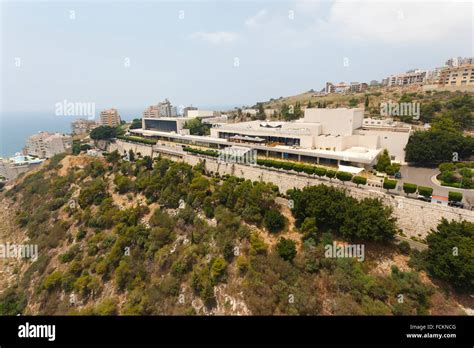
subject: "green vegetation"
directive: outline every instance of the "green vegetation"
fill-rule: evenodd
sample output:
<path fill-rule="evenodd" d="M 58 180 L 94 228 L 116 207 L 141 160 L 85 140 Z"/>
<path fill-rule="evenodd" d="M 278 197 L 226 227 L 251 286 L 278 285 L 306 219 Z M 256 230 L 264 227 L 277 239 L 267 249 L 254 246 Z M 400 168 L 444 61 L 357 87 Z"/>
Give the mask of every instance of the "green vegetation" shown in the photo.
<path fill-rule="evenodd" d="M 397 182 L 396 180 L 392 180 L 385 178 L 383 184 L 383 188 L 387 190 L 387 192 L 392 189 L 394 189 L 396 188 Z"/>
<path fill-rule="evenodd" d="M 93 129 L 90 134 L 90 138 L 94 140 L 109 140 L 116 137 L 117 135 L 117 129 L 109 126 L 100 126 Z"/>
<path fill-rule="evenodd" d="M 426 260 L 428 270 L 435 276 L 439 278 L 450 282 L 458 288 L 470 293 L 474 292 L 474 223 L 465 221 L 459 222 L 455 221 L 449 222 L 444 218 L 435 231 L 428 235 L 427 242 L 429 247 Z"/>
<path fill-rule="evenodd" d="M 359 201 L 347 195 L 344 191 L 323 185 L 307 187 L 302 190 L 297 189 L 288 191 L 288 197 L 294 201 L 294 207 L 292 211 L 296 219 L 297 225 L 301 227 L 307 218 L 315 218 L 317 229 L 321 231 L 338 231 L 344 238 L 351 239 L 383 241 L 388 241 L 392 239 L 396 231 L 395 220 L 391 215 L 393 211 L 388 207 L 384 206 L 380 200 L 369 198 Z M 370 220 L 370 224 L 366 223 Z"/>
<path fill-rule="evenodd" d="M 130 125 L 129 129 L 141 129 L 142 127 L 142 119 L 140 118 L 137 118 L 133 119 Z"/>
<path fill-rule="evenodd" d="M 360 176 L 355 176 L 352 178 L 352 182 L 356 184 L 358 188 L 359 185 L 366 185 L 367 183 L 367 178 Z"/>
<path fill-rule="evenodd" d="M 203 136 L 210 135 L 210 131 L 211 125 L 209 124 L 203 123 L 201 118 L 194 118 L 185 122 L 183 128 L 188 129 L 189 129 L 191 135 L 196 135 Z"/>
<path fill-rule="evenodd" d="M 294 203 L 292 211 L 296 225 L 284 217 L 281 206 L 274 201 L 279 194 L 277 187 L 270 183 L 250 181 L 228 175 L 216 175 L 207 171 L 204 161 L 194 166 L 161 158 L 139 157 L 130 162 L 122 160 L 119 152 L 111 152 L 102 160 L 85 157 L 86 163 L 81 168 L 71 167 L 57 175 L 63 156 L 56 157 L 36 172 L 25 175 L 13 188 L 2 194 L 9 199 L 16 199 L 19 209 L 15 217 L 18 226 L 32 244 L 38 244 L 40 250 L 48 250 L 24 272 L 18 273 L 18 281 L 0 294 L 0 314 L 30 314 L 33 308 L 46 315 L 75 314 L 104 315 L 181 315 L 200 314 L 191 305 L 190 299 L 201 300 L 207 308 L 231 311 L 215 293 L 216 287 L 225 284 L 229 296 L 241 296 L 251 314 L 258 315 L 377 314 L 426 314 L 431 308 L 431 296 L 435 290 L 421 282 L 416 272 L 403 272 L 395 268 L 383 274 L 373 272 L 376 262 L 372 259 L 362 263 L 352 259 L 333 259 L 324 257 L 324 245 L 336 240 L 364 242 L 374 241 L 382 252 L 398 253 L 390 243 L 397 230 L 390 208 L 377 199 L 356 200 L 343 190 L 323 185 L 288 191 L 288 196 Z M 83 307 L 70 306 L 69 299 L 73 292 Z M 404 296 L 404 304 L 399 304 L 396 299 L 401 292 Z M 323 304 L 329 298 L 332 304 L 323 310 Z M 79 204 L 67 204 L 71 198 Z M 301 231 L 300 241 L 295 231 Z M 187 300 L 180 303 L 181 295 Z"/>
<path fill-rule="evenodd" d="M 279 256 L 283 259 L 287 261 L 292 261 L 296 255 L 297 251 L 296 250 L 296 245 L 294 241 L 290 239 L 280 238 L 280 239 L 276 246 L 276 250 Z"/>
<path fill-rule="evenodd" d="M 473 174 L 474 162 L 463 162 L 451 163 L 443 163 L 439 165 L 439 169 L 441 173 L 437 176 L 443 186 L 447 186 L 451 187 L 471 189 L 474 188 Z"/>
<path fill-rule="evenodd" d="M 418 194 L 425 197 L 431 197 L 431 196 L 433 192 L 433 188 L 430 187 L 418 186 Z"/>
<path fill-rule="evenodd" d="M 408 183 L 404 183 L 403 186 L 403 190 L 408 196 L 408 194 L 412 194 L 416 192 L 418 187 L 416 184 Z"/>
<path fill-rule="evenodd" d="M 463 135 L 463 133 L 458 124 L 455 123 L 452 118 L 444 116 L 435 119 L 431 128 L 427 131 L 417 131 L 411 135 L 406 148 L 406 161 L 419 165 L 437 164 L 441 162 L 452 161 L 454 157 L 461 161 L 470 157 L 474 148 L 474 139 Z"/>
<path fill-rule="evenodd" d="M 339 170 L 336 174 L 336 178 L 343 182 L 344 184 L 347 181 L 351 181 L 353 176 L 351 173 L 340 171 Z"/>
<path fill-rule="evenodd" d="M 193 154 L 197 154 L 209 156 L 213 157 L 217 157 L 219 156 L 219 152 L 214 150 L 203 150 L 194 148 L 187 146 L 188 147 L 183 147 L 183 150 L 187 152 L 189 152 Z"/>
<path fill-rule="evenodd" d="M 270 232 L 275 233 L 281 231 L 285 226 L 285 220 L 284 216 L 277 210 L 273 209 L 272 210 L 268 210 L 265 214 L 264 219 L 264 225 Z"/>
<path fill-rule="evenodd" d="M 131 142 L 139 143 L 147 145 L 156 145 L 156 140 L 145 138 L 137 136 L 125 136 L 121 135 L 116 137 L 118 139 L 126 141 Z"/>
<path fill-rule="evenodd" d="M 448 194 L 448 198 L 450 201 L 461 202 L 463 198 L 463 194 L 460 192 L 456 192 L 450 191 Z"/>

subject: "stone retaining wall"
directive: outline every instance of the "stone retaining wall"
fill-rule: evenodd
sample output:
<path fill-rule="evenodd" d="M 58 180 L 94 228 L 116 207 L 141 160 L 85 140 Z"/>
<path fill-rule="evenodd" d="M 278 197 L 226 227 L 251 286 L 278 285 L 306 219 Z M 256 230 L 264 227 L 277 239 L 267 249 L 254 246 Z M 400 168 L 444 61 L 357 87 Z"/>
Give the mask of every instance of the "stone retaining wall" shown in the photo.
<path fill-rule="evenodd" d="M 432 229 L 436 228 L 442 218 L 459 221 L 464 220 L 474 222 L 474 211 L 450 207 L 441 206 L 413 199 L 400 195 L 391 195 L 378 188 L 358 188 L 352 183 L 341 184 L 336 180 L 330 181 L 326 178 L 311 177 L 305 174 L 297 173 L 291 174 L 277 169 L 218 162 L 215 158 L 191 155 L 183 152 L 183 161 L 191 165 L 195 165 L 205 159 L 207 170 L 222 175 L 228 174 L 254 181 L 260 181 L 271 182 L 279 187 L 281 193 L 285 193 L 289 189 L 321 184 L 324 184 L 347 189 L 349 194 L 358 199 L 369 197 L 382 199 L 383 203 L 392 207 L 394 215 L 397 219 L 399 228 L 409 237 L 425 238 Z M 131 149 L 136 153 L 140 152 L 143 156 L 147 155 L 155 157 L 159 154 L 153 152 L 152 146 L 121 141 L 117 141 L 109 145 L 109 151 L 117 150 L 122 153 Z"/>

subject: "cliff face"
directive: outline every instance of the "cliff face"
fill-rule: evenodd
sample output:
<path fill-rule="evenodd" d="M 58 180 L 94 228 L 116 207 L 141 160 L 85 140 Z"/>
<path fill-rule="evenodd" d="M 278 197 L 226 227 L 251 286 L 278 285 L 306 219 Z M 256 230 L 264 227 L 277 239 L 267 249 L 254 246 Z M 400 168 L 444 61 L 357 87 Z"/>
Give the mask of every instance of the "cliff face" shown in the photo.
<path fill-rule="evenodd" d="M 20 178 L 0 195 L 0 243 L 38 246 L 37 259 L 6 257 L 0 259 L 0 314 L 99 314 L 104 315 L 127 314 L 144 315 L 157 314 L 240 315 L 263 314 L 277 315 L 340 314 L 455 314 L 460 312 L 457 303 L 447 298 L 425 275 L 421 277 L 408 266 L 408 257 L 400 254 L 394 246 L 366 243 L 366 262 L 362 263 L 352 259 L 334 260 L 324 258 L 323 246 L 320 241 L 303 242 L 289 209 L 278 204 L 275 187 L 270 184 L 252 182 L 230 177 L 209 177 L 203 164 L 194 166 L 157 159 L 140 158 L 135 163 L 125 162 L 112 154 L 107 160 L 78 156 L 56 156 L 39 170 Z M 281 211 L 285 223 L 280 232 L 268 233 L 267 211 Z M 278 245 L 282 238 L 295 241 L 295 256 L 290 260 Z M 399 291 L 406 296 L 403 304 L 396 302 Z M 397 266 L 398 272 L 392 273 L 390 266 Z"/>

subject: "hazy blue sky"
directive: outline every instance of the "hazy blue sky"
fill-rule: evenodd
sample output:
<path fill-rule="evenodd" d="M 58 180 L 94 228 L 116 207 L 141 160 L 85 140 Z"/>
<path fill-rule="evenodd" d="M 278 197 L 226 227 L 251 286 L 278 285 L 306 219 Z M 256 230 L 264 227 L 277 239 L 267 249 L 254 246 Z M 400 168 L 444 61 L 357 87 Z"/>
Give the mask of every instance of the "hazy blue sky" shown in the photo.
<path fill-rule="evenodd" d="M 95 102 L 98 109 L 109 107 L 142 109 L 167 97 L 176 105 L 211 106 L 253 104 L 258 101 L 294 94 L 311 89 L 321 89 L 326 81 L 368 81 L 413 68 L 430 68 L 443 65 L 448 56 L 473 56 L 472 2 L 452 1 L 399 2 L 377 1 L 347 1 L 341 2 L 319 1 L 190 1 L 168 2 L 158 1 L 46 2 L 1 2 L 1 83 L 2 111 L 54 111 L 54 104 L 65 100 L 76 102 Z M 343 66 L 344 57 L 348 58 L 349 66 Z M 129 68 L 124 65 L 127 58 L 131 61 Z M 236 57 L 240 66 L 234 66 Z"/>

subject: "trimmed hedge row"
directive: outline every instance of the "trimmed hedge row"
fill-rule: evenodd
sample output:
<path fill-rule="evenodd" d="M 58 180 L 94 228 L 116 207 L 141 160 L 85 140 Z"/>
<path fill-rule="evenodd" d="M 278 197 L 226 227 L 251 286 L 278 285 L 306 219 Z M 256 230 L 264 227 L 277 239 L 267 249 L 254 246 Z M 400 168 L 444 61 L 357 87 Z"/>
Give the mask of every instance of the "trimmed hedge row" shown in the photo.
<path fill-rule="evenodd" d="M 326 176 L 331 179 L 336 177 L 338 179 L 344 182 L 351 181 L 358 185 L 366 185 L 368 180 L 364 177 L 358 176 L 354 176 L 350 173 L 341 171 L 337 171 L 311 165 L 301 163 L 297 163 L 274 160 L 264 159 L 258 159 L 257 164 L 262 166 L 275 168 L 280 169 L 289 170 L 293 170 L 297 172 L 303 172 L 307 174 L 314 174 L 320 177 Z"/>
<path fill-rule="evenodd" d="M 197 154 L 209 156 L 214 157 L 218 157 L 219 155 L 218 151 L 212 150 L 202 150 L 190 147 L 186 146 L 188 147 L 183 147 L 183 150 L 187 152 L 189 152 L 193 154 Z"/>
<path fill-rule="evenodd" d="M 156 145 L 156 140 L 148 139 L 136 136 L 118 136 L 115 138 L 122 140 L 141 143 L 148 145 Z"/>

